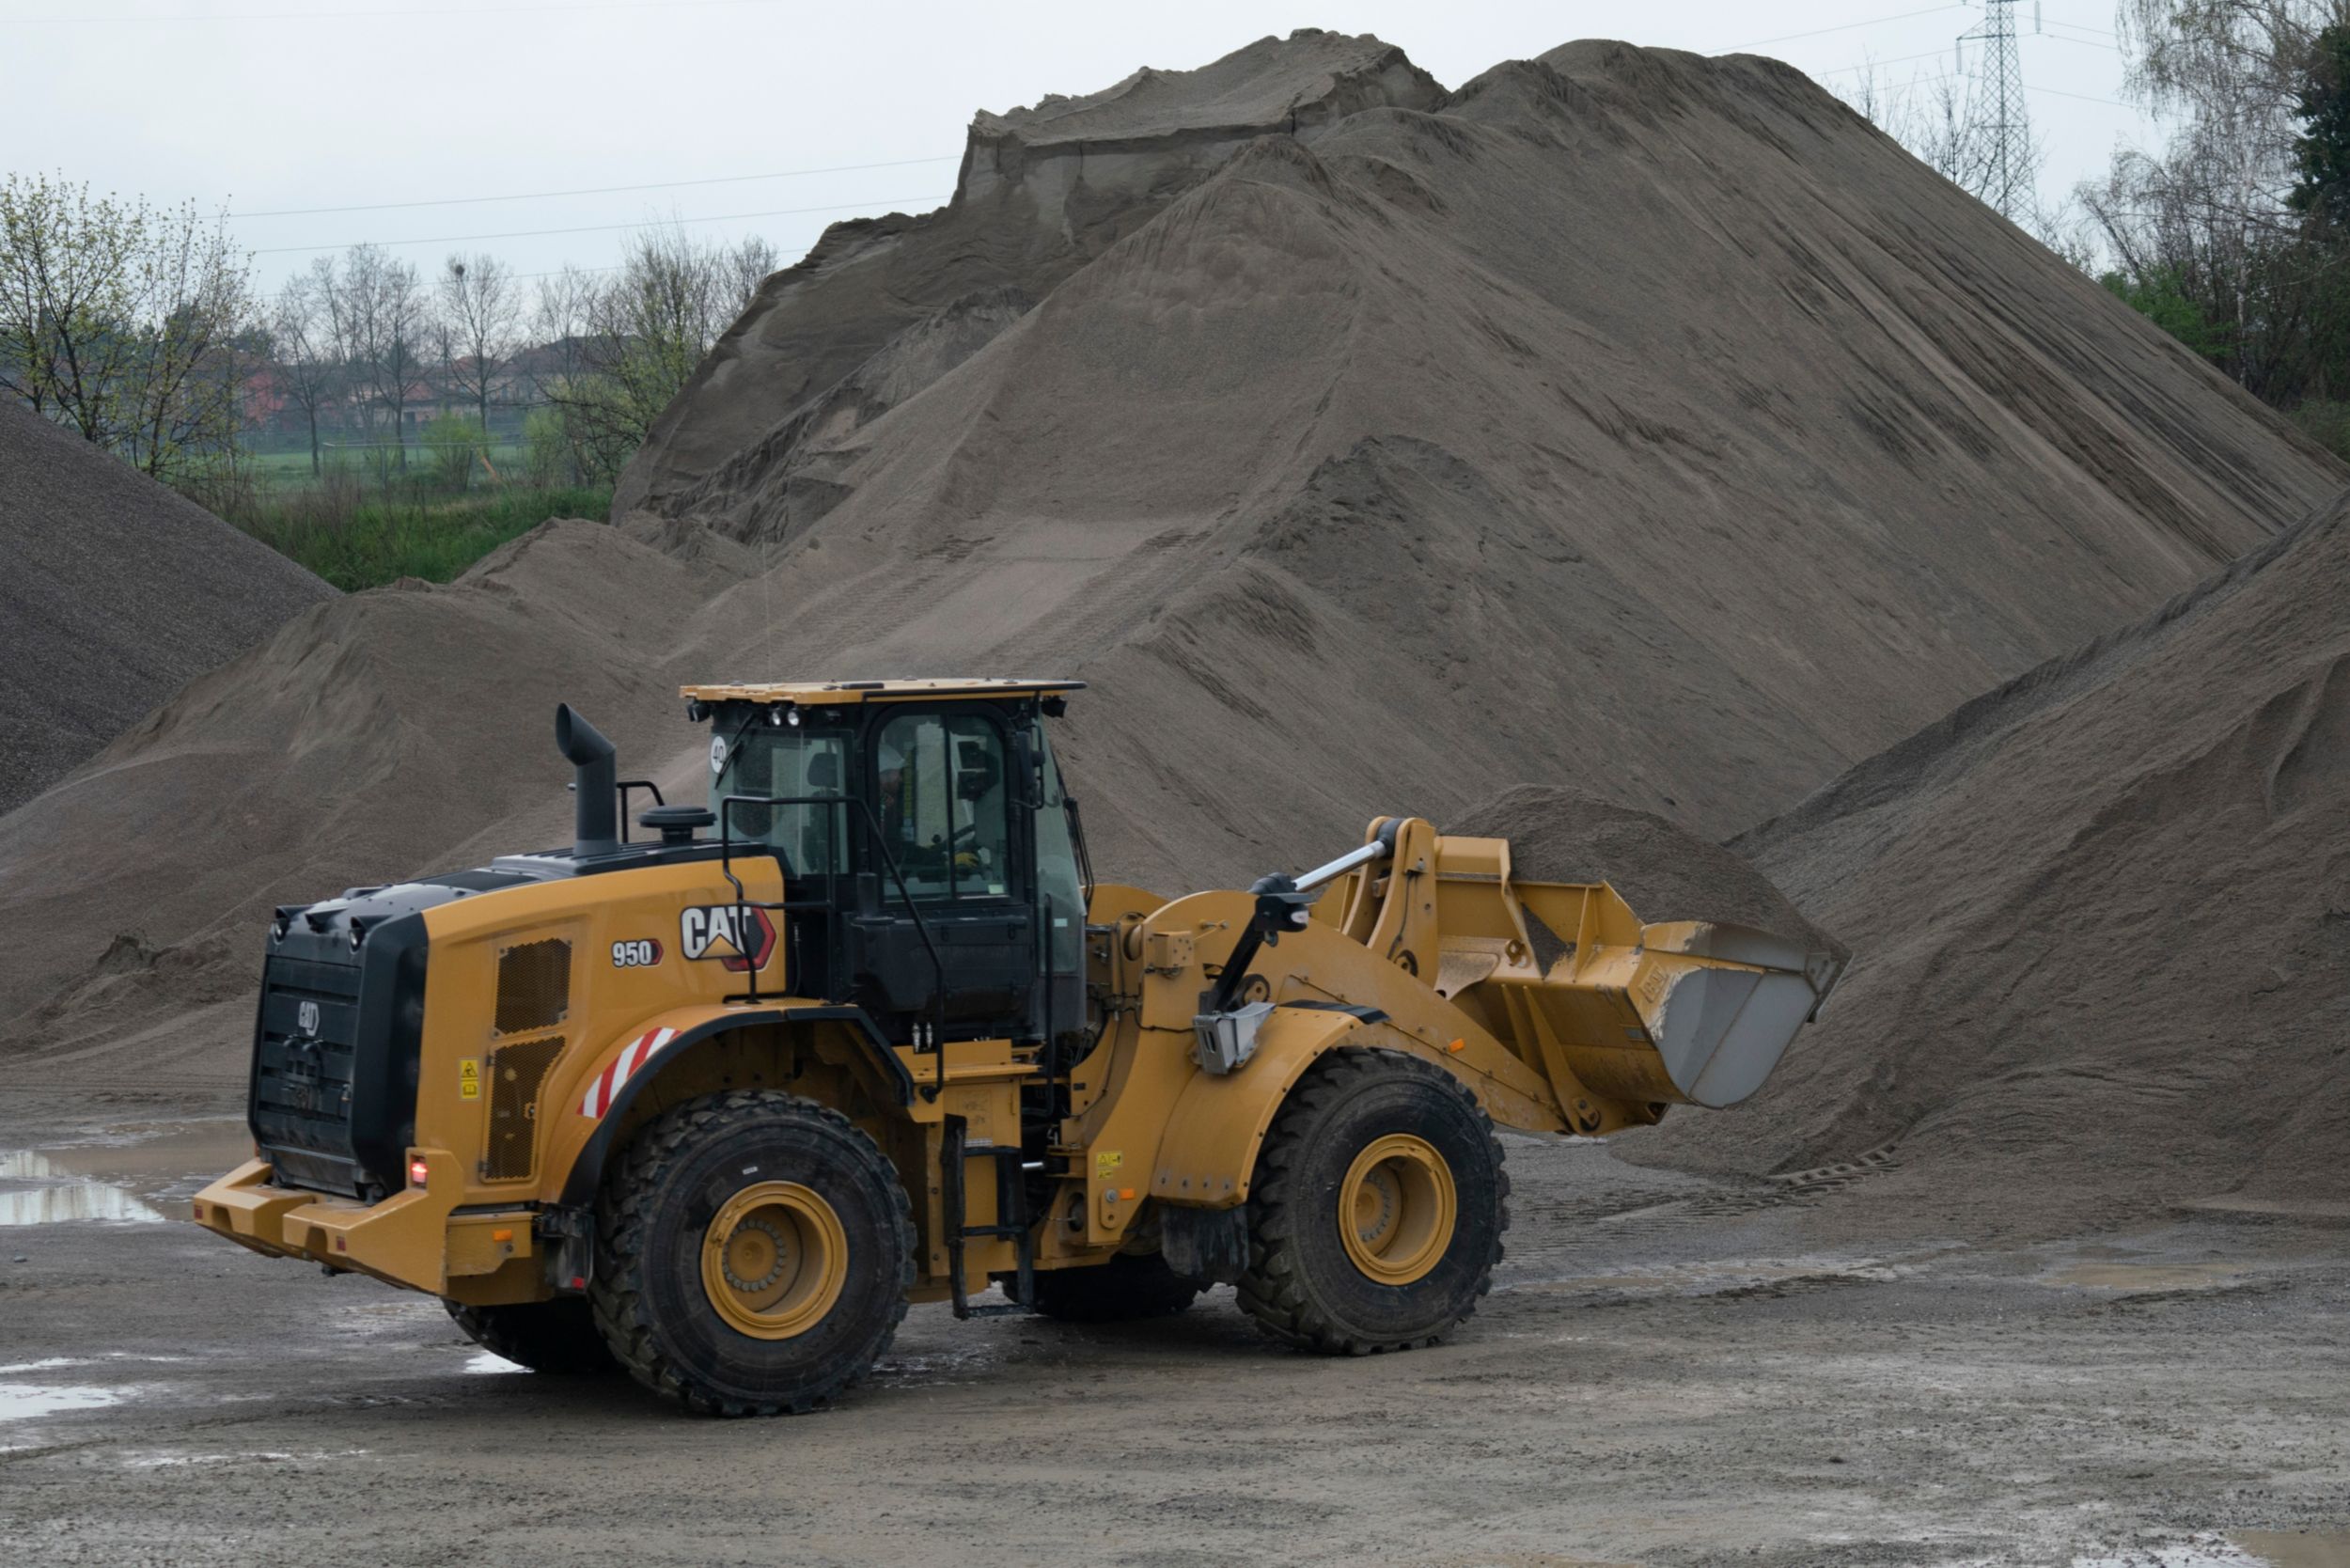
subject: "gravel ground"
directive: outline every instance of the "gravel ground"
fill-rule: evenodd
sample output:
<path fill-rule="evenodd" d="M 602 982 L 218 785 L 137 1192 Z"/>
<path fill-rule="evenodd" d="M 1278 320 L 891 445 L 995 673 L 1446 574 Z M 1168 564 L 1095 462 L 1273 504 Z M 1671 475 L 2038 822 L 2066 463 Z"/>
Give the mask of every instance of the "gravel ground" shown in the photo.
<path fill-rule="evenodd" d="M 1805 1183 L 1747 1185 L 1629 1168 L 1597 1145 L 1511 1138 L 1517 1196 L 1510 1261 L 1483 1311 L 1438 1350 L 1348 1362 L 1289 1354 L 1259 1339 L 1223 1291 L 1171 1324 L 1093 1329 L 1021 1317 L 956 1325 L 942 1308 L 916 1308 L 879 1373 L 840 1410 L 793 1420 L 730 1424 L 685 1419 L 621 1382 L 564 1383 L 509 1370 L 473 1349 L 430 1300 L 244 1254 L 176 1223 L 134 1219 L 0 1228 L 0 1538 L 41 1564 L 543 1561 L 659 1563 L 1073 1563 L 1786 1564 L 2334 1565 L 2349 1548 L 2350 1445 L 2345 1231 L 2311 1218 L 2183 1215 L 2125 1230 L 1996 1248 L 1927 1236 L 1890 1241 L 1872 1169 Z M 0 1148 L 48 1141 L 47 1164 L 1 1166 L 0 1214 L 110 1173 L 133 1212 L 176 1215 L 236 1123 L 155 1124 L 156 1108 L 118 1104 L 60 1138 L 61 1107 L 21 1093 L 0 1114 Z"/>

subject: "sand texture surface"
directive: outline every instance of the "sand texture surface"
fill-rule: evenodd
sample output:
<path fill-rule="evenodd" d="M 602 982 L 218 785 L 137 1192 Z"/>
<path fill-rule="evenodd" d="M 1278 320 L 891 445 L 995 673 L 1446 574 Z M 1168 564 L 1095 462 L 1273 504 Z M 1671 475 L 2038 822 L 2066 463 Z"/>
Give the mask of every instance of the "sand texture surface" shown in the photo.
<path fill-rule="evenodd" d="M 334 596 L 334 589 L 304 569 L 69 431 L 10 402 L 0 401 L 0 811 L 11 810 L 70 772 L 190 681 L 260 640 L 298 611 Z"/>
<path fill-rule="evenodd" d="M 1757 1099 L 1732 1115 L 1671 1122 L 1627 1147 L 1720 1168 L 1791 1169 L 1887 1150 L 1944 1171 L 1935 1200 L 1978 1215 L 2010 1200 L 2017 1224 L 2044 1223 L 2050 1209 L 2210 1198 L 2339 1201 L 2350 1187 L 2350 502 L 2334 504 L 2159 613 L 1984 695 L 1735 844 L 1859 955 L 1828 1005 Z"/>
<path fill-rule="evenodd" d="M 1512 881 L 1610 885 L 1645 923 L 1698 920 L 1752 928 L 1804 944 L 1811 949 L 1842 950 L 1830 935 L 1812 924 L 1747 858 L 1660 817 L 1623 808 L 1592 796 L 1544 786 L 1517 786 L 1446 823 L 1445 831 L 1465 836 L 1505 839 L 1510 842 Z"/>

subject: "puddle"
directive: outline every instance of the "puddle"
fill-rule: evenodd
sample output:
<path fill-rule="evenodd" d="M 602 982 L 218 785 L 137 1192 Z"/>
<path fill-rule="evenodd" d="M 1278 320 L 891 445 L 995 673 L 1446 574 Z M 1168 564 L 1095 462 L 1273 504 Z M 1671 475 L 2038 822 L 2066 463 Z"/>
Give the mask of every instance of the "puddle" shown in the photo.
<path fill-rule="evenodd" d="M 184 1205 L 196 1189 L 251 1156 L 250 1136 L 240 1118 L 216 1118 L 190 1121 L 139 1122 L 111 1127 L 79 1141 L 0 1154 L 0 1227 L 19 1227 L 79 1221 L 153 1222 L 185 1215 Z"/>
<path fill-rule="evenodd" d="M 0 1228 L 33 1226 L 77 1221 L 160 1222 L 166 1216 L 125 1187 L 82 1177 L 61 1168 L 39 1152 L 22 1152 L 0 1155 Z"/>
<path fill-rule="evenodd" d="M 1665 1293 L 1699 1296 L 1770 1291 L 1777 1287 L 1802 1287 L 1820 1283 L 1856 1281 L 1883 1282 L 1903 1278 L 1921 1271 L 1926 1264 L 1920 1260 L 1884 1260 L 1862 1257 L 1812 1255 L 1789 1259 L 1737 1259 L 1659 1264 L 1649 1268 L 1518 1279 L 1496 1287 L 1496 1292 L 1558 1293 Z"/>
<path fill-rule="evenodd" d="M 371 1450 L 360 1448 L 338 1450 L 313 1450 L 303 1452 L 265 1450 L 177 1454 L 150 1453 L 127 1455 L 120 1462 L 127 1469 L 143 1470 L 258 1463 L 273 1464 L 342 1460 L 369 1454 Z"/>
<path fill-rule="evenodd" d="M 2093 1262 L 2058 1270 L 2044 1277 L 2047 1282 L 2087 1288 L 2133 1292 L 2206 1289 L 2221 1285 L 2241 1277 L 2245 1271 L 2241 1265 L 2230 1263 L 2182 1264 L 2135 1264 Z"/>
<path fill-rule="evenodd" d="M 118 1391 L 92 1387 L 10 1385 L 0 1384 L 0 1423 L 66 1412 L 100 1408 L 119 1403 L 123 1396 Z"/>
<path fill-rule="evenodd" d="M 2307 1531 L 2237 1530 L 2230 1537 L 2235 1545 L 2270 1568 L 2350 1568 L 2350 1530 Z"/>
<path fill-rule="evenodd" d="M 2350 1531 L 2303 1531 L 2239 1530 L 2224 1535 L 2214 1533 L 2199 1534 L 2188 1539 L 2138 1548 L 2115 1555 L 2073 1558 L 2070 1568 L 2350 1568 Z"/>
<path fill-rule="evenodd" d="M 63 1174 L 111 1181 L 149 1196 L 192 1182 L 206 1184 L 253 1157 L 251 1136 L 242 1118 L 227 1117 L 187 1121 L 140 1122 L 113 1126 L 81 1142 L 43 1147 L 37 1152 Z"/>

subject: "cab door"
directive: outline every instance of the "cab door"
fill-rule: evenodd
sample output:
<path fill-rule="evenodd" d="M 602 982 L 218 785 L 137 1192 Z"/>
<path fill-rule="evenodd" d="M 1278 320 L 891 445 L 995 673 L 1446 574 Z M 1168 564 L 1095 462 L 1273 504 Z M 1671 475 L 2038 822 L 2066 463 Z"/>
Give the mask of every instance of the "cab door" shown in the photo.
<path fill-rule="evenodd" d="M 867 728 L 865 762 L 874 832 L 864 835 L 867 865 L 850 931 L 856 998 L 892 1039 L 908 1039 L 914 1024 L 933 1018 L 933 1002 L 942 1001 L 946 1033 L 952 1037 L 1025 1036 L 1039 969 L 1032 892 L 1032 825 L 1021 809 L 1011 732 L 991 705 L 963 704 L 939 707 L 884 706 Z"/>

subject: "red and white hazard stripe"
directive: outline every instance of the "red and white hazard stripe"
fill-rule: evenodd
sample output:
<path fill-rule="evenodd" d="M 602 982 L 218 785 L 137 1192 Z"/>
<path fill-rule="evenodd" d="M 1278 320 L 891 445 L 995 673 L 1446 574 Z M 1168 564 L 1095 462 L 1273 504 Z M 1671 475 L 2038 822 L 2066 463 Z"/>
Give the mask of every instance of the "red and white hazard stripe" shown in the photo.
<path fill-rule="evenodd" d="M 600 1119 L 608 1109 L 625 1083 L 677 1035 L 675 1028 L 662 1027 L 642 1034 L 623 1048 L 614 1061 L 598 1074 L 588 1086 L 580 1104 L 580 1113 L 591 1120 Z"/>

